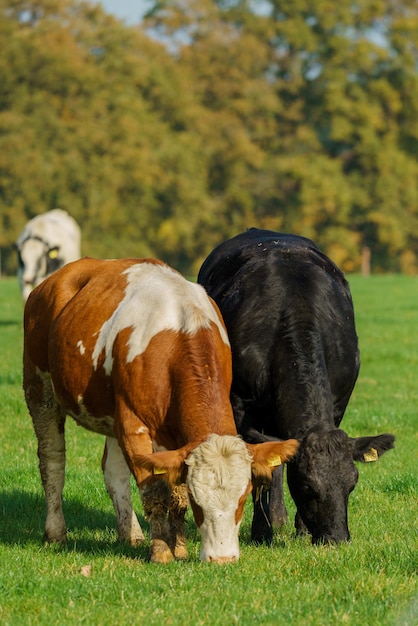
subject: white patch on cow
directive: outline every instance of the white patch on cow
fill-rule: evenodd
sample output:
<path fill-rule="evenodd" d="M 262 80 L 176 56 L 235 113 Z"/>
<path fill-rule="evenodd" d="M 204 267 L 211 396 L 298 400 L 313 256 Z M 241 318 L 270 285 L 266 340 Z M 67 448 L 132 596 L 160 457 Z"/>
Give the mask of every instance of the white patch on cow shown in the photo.
<path fill-rule="evenodd" d="M 78 346 L 81 355 L 84 355 L 85 351 L 85 347 L 81 339 L 77 343 L 77 348 Z"/>
<path fill-rule="evenodd" d="M 225 558 L 239 559 L 239 548 L 238 537 L 241 520 L 234 521 L 240 498 L 245 494 L 251 479 L 251 458 L 246 445 L 239 437 L 211 434 L 207 440 L 195 448 L 186 460 L 188 467 L 187 484 L 193 498 L 203 511 L 204 519 L 199 529 L 202 540 L 200 559 L 204 561 L 221 559 Z"/>
<path fill-rule="evenodd" d="M 97 369 L 99 356 L 105 349 L 105 358 L 103 366 L 107 375 L 111 373 L 113 363 L 112 350 L 117 336 L 122 330 L 128 328 L 132 329 L 128 344 L 127 363 L 131 362 L 137 356 L 145 351 L 151 339 L 160 332 L 166 330 L 178 331 L 193 335 L 200 329 L 209 327 L 211 322 L 217 326 L 223 341 L 229 346 L 229 340 L 215 309 L 202 286 L 188 281 L 169 267 L 150 263 L 140 263 L 132 266 L 123 272 L 127 277 L 127 284 L 123 298 L 111 316 L 101 327 L 92 356 L 94 368 Z"/>
<path fill-rule="evenodd" d="M 141 426 L 141 427 L 137 429 L 136 434 L 145 434 L 149 432 L 149 429 L 145 426 Z"/>
<path fill-rule="evenodd" d="M 133 545 L 140 543 L 144 540 L 144 535 L 132 507 L 130 481 L 130 471 L 128 467 L 122 451 L 117 441 L 114 437 L 106 437 L 106 454 L 104 458 L 104 477 L 107 490 L 112 500 L 116 514 L 119 539 L 123 541 L 127 541 Z"/>

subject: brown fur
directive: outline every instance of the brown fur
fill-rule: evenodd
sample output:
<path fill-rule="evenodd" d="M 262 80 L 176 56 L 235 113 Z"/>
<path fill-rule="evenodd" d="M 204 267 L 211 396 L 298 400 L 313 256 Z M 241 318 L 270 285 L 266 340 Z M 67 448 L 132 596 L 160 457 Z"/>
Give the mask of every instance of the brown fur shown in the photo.
<path fill-rule="evenodd" d="M 172 482 L 186 480 L 187 468 L 186 461 L 193 451 L 213 433 L 223 436 L 237 436 L 229 396 L 232 374 L 230 349 L 219 311 L 200 286 L 190 283 L 163 263 L 150 259 L 127 259 L 108 261 L 84 259 L 66 266 L 48 278 L 32 292 L 26 305 L 24 320 L 24 381 L 25 395 L 37 436 L 41 475 L 47 501 L 46 538 L 53 541 L 65 539 L 66 532 L 61 503 L 65 460 L 64 424 L 65 414 L 69 414 L 83 427 L 117 440 L 120 448 L 113 446 L 111 462 L 105 452 L 102 466 L 107 468 L 108 490 L 112 498 L 123 537 L 134 543 L 143 536 L 136 519 L 131 520 L 131 508 L 121 511 L 129 495 L 118 496 L 118 489 L 126 490 L 126 462 L 140 487 L 151 528 L 151 560 L 166 562 L 175 557 L 177 544 L 169 527 L 173 526 L 181 544 L 184 505 L 172 507 L 170 496 Z M 248 447 L 257 472 L 265 472 L 269 456 L 281 454 L 284 462 L 283 443 Z M 138 275 L 157 277 L 157 285 L 148 290 L 152 302 L 141 300 L 141 287 L 137 288 Z M 154 320 L 163 315 L 161 330 L 152 334 Z M 139 302 L 143 317 L 131 319 Z M 165 447 L 167 451 L 153 453 L 153 446 Z M 166 470 L 163 479 L 154 473 L 155 469 Z M 172 320 L 180 319 L 179 328 L 170 326 Z M 243 503 L 237 502 L 240 520 Z M 146 336 L 141 339 L 142 325 Z M 176 527 L 176 514 L 181 520 Z M 182 327 L 193 329 L 184 333 Z M 163 278 L 158 282 L 159 270 Z"/>

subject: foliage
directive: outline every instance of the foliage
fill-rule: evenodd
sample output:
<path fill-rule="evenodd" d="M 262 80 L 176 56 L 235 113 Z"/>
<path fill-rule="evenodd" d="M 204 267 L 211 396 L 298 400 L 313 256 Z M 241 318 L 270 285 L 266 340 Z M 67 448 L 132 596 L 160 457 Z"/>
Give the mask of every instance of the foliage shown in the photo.
<path fill-rule="evenodd" d="M 415 331 L 418 321 L 418 292 L 415 278 L 386 276 L 364 278 L 354 275 L 351 280 L 362 358 L 360 376 L 342 425 L 352 437 L 390 431 L 396 435 L 396 447 L 378 462 L 359 465 L 360 480 L 349 501 L 349 519 L 352 543 L 335 547 L 312 546 L 308 539 L 295 539 L 292 523 L 277 533 L 272 547 L 254 546 L 250 541 L 252 503 L 248 502 L 241 530 L 241 559 L 236 565 L 218 566 L 199 563 L 199 537 L 190 513 L 187 518 L 190 559 L 163 567 L 146 562 L 148 544 L 135 549 L 118 543 L 111 501 L 106 492 L 100 466 L 104 438 L 77 427 L 71 419 L 67 421 L 67 475 L 64 493 L 64 509 L 70 533 L 67 547 L 47 546 L 42 541 L 45 507 L 37 464 L 36 441 L 25 405 L 21 385 L 22 304 L 16 279 L 0 280 L 0 342 L 3 350 L 0 365 L 0 436 L 2 444 L 0 483 L 0 622 L 6 626 L 89 624 L 147 624 L 151 626 L 189 623 L 206 625 L 315 626 L 344 623 L 353 626 L 415 625 L 417 621 L 417 540 L 415 532 L 417 513 L 416 430 L 418 336 Z M 148 538 L 138 494 L 133 490 L 135 507 Z M 286 492 L 290 516 L 294 516 L 294 506 Z"/>
<path fill-rule="evenodd" d="M 68 210 L 82 225 L 84 252 L 94 257 L 156 255 L 188 274 L 195 273 L 206 254 L 219 242 L 252 225 L 289 231 L 312 237 L 347 271 L 359 270 L 363 247 L 371 248 L 373 270 L 418 273 L 418 10 L 415 0 L 339 1 L 336 8 L 329 0 L 262 0 L 190 0 L 150 1 L 149 18 L 132 28 L 105 14 L 99 6 L 75 0 L 0 0 L 0 241 L 9 270 L 15 262 L 9 247 L 26 221 L 34 215 L 57 206 Z"/>

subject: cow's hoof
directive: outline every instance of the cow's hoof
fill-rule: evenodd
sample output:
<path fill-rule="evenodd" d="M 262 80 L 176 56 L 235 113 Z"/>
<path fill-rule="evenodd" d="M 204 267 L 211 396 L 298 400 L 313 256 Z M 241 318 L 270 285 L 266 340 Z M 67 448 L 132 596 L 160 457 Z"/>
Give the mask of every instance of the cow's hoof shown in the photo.
<path fill-rule="evenodd" d="M 296 512 L 295 519 L 295 523 L 296 535 L 300 537 L 301 537 L 305 536 L 309 534 L 308 528 L 307 527 L 302 520 L 301 516 L 297 513 Z"/>
<path fill-rule="evenodd" d="M 263 532 L 252 531 L 251 538 L 251 540 L 254 544 L 259 545 L 271 545 L 273 540 L 273 534 L 270 528 L 269 531 L 263 533 Z"/>
<path fill-rule="evenodd" d="M 272 543 L 272 537 L 269 537 L 256 535 L 251 537 L 251 540 L 253 544 L 258 545 L 265 545 L 270 546 Z"/>
<path fill-rule="evenodd" d="M 118 534 L 118 538 L 119 542 L 128 544 L 129 545 L 133 547 L 135 547 L 140 545 L 144 543 L 145 539 L 144 535 L 142 534 L 138 534 L 126 535 Z"/>
<path fill-rule="evenodd" d="M 127 533 L 118 533 L 118 538 L 120 542 L 125 543 L 133 547 L 138 546 L 144 543 L 145 539 L 141 529 L 138 531 Z"/>
<path fill-rule="evenodd" d="M 128 541 L 128 542 L 132 547 L 136 547 L 143 544 L 145 540 L 144 536 L 134 536 L 136 537 L 131 537 Z"/>
<path fill-rule="evenodd" d="M 287 515 L 275 514 L 271 509 L 270 511 L 271 523 L 273 528 L 281 528 L 287 525 L 288 521 L 288 519 Z"/>
<path fill-rule="evenodd" d="M 168 546 L 167 543 L 160 539 L 155 539 L 151 541 L 150 562 L 156 563 L 160 563 L 165 564 L 174 561 L 174 555 Z"/>
<path fill-rule="evenodd" d="M 45 530 L 43 537 L 44 542 L 52 544 L 52 543 L 56 543 L 65 544 L 67 541 L 67 535 L 66 531 L 62 532 L 53 532 Z"/>
<path fill-rule="evenodd" d="M 265 518 L 259 518 L 253 520 L 251 532 L 251 541 L 258 545 L 262 544 L 271 545 L 273 538 L 273 530 L 271 526 L 266 522 Z"/>
<path fill-rule="evenodd" d="M 177 545 L 174 550 L 174 554 L 175 558 L 180 560 L 184 560 L 188 558 L 188 551 L 186 546 L 184 545 Z"/>

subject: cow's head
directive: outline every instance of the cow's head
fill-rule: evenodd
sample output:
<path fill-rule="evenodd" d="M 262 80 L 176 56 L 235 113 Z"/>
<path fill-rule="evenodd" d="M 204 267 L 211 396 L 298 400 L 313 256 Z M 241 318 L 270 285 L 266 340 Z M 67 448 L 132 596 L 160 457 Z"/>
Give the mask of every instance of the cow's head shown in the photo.
<path fill-rule="evenodd" d="M 247 444 L 240 438 L 235 436 L 211 434 L 207 440 L 191 449 L 190 444 L 178 450 L 158 452 L 148 456 L 146 465 L 162 470 L 166 468 L 172 477 L 173 470 L 180 472 L 187 470 L 186 483 L 188 487 L 193 514 L 200 533 L 202 542 L 200 556 L 202 561 L 224 563 L 236 561 L 239 557 L 238 535 L 246 499 L 252 488 L 251 475 L 264 476 L 271 480 L 271 473 L 274 468 L 293 457 L 299 445 L 297 441 L 292 439 L 281 442 L 271 442 L 259 444 Z M 140 463 L 144 465 L 143 456 Z"/>
<path fill-rule="evenodd" d="M 394 435 L 384 434 L 372 437 L 349 438 L 345 432 L 339 429 L 335 429 L 328 431 L 311 431 L 302 441 L 297 455 L 287 467 L 289 489 L 297 507 L 301 519 L 311 534 L 313 543 L 336 543 L 350 540 L 347 511 L 349 494 L 353 491 L 358 479 L 358 471 L 353 461 L 367 462 L 376 461 L 386 451 L 394 447 Z"/>
<path fill-rule="evenodd" d="M 63 263 L 60 257 L 58 246 L 51 246 L 39 237 L 32 236 L 16 246 L 18 255 L 18 275 L 22 292 L 23 301 L 26 301 L 31 291 L 49 275 L 53 272 L 61 267 Z"/>

